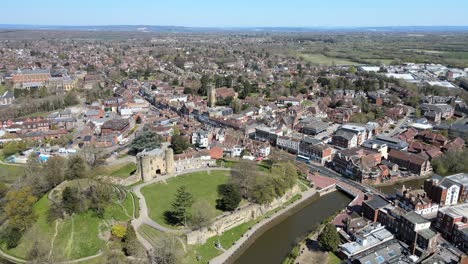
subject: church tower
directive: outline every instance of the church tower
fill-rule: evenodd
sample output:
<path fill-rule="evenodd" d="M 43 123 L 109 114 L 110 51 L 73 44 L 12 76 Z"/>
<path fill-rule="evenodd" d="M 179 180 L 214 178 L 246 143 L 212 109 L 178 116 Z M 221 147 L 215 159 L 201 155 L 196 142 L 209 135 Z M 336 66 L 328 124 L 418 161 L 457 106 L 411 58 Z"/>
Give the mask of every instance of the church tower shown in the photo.
<path fill-rule="evenodd" d="M 215 87 L 214 85 L 210 85 L 208 89 L 208 94 L 207 92 L 208 98 L 208 106 L 212 108 L 216 106 L 216 96 Z"/>

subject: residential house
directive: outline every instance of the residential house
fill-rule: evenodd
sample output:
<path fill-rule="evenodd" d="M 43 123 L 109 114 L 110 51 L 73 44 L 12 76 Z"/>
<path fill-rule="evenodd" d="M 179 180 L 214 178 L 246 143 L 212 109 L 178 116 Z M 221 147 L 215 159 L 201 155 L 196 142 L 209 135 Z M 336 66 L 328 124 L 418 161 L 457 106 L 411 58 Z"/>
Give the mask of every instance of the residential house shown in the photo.
<path fill-rule="evenodd" d="M 420 155 L 392 149 L 389 153 L 388 158 L 390 161 L 400 166 L 400 170 L 406 170 L 411 173 L 422 176 L 428 174 L 432 172 L 432 167 L 430 163 L 429 158 L 424 157 Z"/>

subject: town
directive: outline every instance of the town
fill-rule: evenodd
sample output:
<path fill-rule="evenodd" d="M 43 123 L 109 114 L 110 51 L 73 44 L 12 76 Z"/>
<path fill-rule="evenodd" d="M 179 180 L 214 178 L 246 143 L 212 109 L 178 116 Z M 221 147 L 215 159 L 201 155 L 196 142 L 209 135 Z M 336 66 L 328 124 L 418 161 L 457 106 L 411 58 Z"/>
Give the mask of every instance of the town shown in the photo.
<path fill-rule="evenodd" d="M 58 263 L 95 259 L 96 263 L 253 263 L 254 259 L 241 261 L 245 250 L 275 220 L 305 204 L 315 203 L 337 194 L 346 207 L 329 208 L 326 221 L 306 238 L 312 226 L 307 227 L 296 247 L 286 254 L 288 263 L 336 263 L 468 263 L 468 152 L 465 147 L 468 137 L 468 63 L 398 61 L 366 63 L 339 61 L 326 65 L 285 51 L 283 46 L 298 47 L 317 42 L 325 43 L 338 40 L 318 33 L 312 37 L 295 34 L 173 34 L 147 35 L 141 32 L 117 38 L 97 36 L 87 32 L 80 36 L 70 32 L 31 31 L 31 38 L 22 38 L 25 32 L 0 32 L 0 174 L 1 218 L 3 223 L 0 236 L 2 258 L 15 263 Z M 306 242 L 318 240 L 318 248 Z"/>

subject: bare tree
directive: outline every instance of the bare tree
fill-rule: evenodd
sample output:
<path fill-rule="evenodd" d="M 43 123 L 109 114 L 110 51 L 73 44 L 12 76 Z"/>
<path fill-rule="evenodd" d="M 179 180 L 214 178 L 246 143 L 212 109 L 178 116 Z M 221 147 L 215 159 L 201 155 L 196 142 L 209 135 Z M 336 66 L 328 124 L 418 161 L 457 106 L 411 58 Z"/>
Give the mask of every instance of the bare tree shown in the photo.
<path fill-rule="evenodd" d="M 176 264 L 181 263 L 183 255 L 183 251 L 181 247 L 180 243 L 176 237 L 171 235 L 167 235 L 159 239 L 153 249 L 150 253 L 150 263 L 161 264 Z"/>
<path fill-rule="evenodd" d="M 231 176 L 230 181 L 239 188 L 242 196 L 245 197 L 249 196 L 250 187 L 251 187 L 258 173 L 256 164 L 254 162 L 246 160 L 242 160 L 233 166 L 231 172 Z"/>

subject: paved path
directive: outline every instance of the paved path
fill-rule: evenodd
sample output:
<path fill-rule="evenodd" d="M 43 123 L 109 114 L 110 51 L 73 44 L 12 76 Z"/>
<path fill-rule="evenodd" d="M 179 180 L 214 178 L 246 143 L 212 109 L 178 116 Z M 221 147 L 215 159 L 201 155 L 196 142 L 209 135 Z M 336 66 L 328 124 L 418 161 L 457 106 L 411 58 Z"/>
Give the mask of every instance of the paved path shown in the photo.
<path fill-rule="evenodd" d="M 317 193 L 315 189 L 310 189 L 302 193 L 302 197 L 293 203 L 279 210 L 268 218 L 264 218 L 257 224 L 256 224 L 249 230 L 238 240 L 228 249 L 220 255 L 214 258 L 209 261 L 210 264 L 220 264 L 224 263 L 245 244 L 251 237 L 255 233 L 262 227 L 270 223 L 297 205 L 303 202 L 311 197 Z"/>
<path fill-rule="evenodd" d="M 0 159 L 0 164 L 11 166 L 26 167 L 26 164 L 16 163 L 11 163 L 5 162 L 1 160 Z"/>
<path fill-rule="evenodd" d="M 133 187 L 132 190 L 138 198 L 139 202 L 140 213 L 138 218 L 132 220 L 132 224 L 136 231 L 137 236 L 139 240 L 147 250 L 152 249 L 152 245 L 139 234 L 138 229 L 141 225 L 145 224 L 150 226 L 162 232 L 169 233 L 173 233 L 177 234 L 189 232 L 189 229 L 171 229 L 163 226 L 159 224 L 153 220 L 149 217 L 149 211 L 146 203 L 145 198 L 141 192 L 141 188 L 156 183 L 165 181 L 168 179 L 179 176 L 185 174 L 196 172 L 209 171 L 218 171 L 220 170 L 229 172 L 230 168 L 200 168 L 202 169 L 187 170 L 179 173 L 175 173 L 171 175 L 163 176 L 158 177 Z"/>

